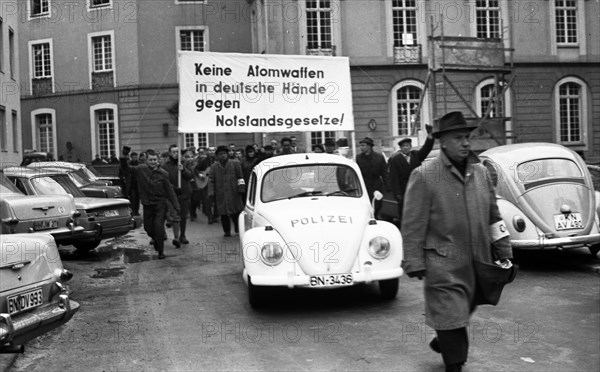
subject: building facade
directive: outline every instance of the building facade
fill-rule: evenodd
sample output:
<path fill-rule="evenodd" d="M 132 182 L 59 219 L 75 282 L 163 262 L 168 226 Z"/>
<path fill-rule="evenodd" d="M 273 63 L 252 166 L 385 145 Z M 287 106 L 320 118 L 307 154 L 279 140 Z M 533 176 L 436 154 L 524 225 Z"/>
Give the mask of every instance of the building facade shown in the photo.
<path fill-rule="evenodd" d="M 19 83 L 19 64 L 17 28 L 18 22 L 17 8 L 15 2 L 0 0 L 0 85 L 1 89 L 0 110 L 0 151 L 1 157 L 0 168 L 20 164 L 22 156 L 21 143 L 21 117 Z"/>
<path fill-rule="evenodd" d="M 59 156 L 68 140 L 74 144 L 87 162 L 98 154 L 105 158 L 125 144 L 137 150 L 152 148 L 162 149 L 177 141 L 177 50 L 300 55 L 308 54 L 346 56 L 350 58 L 356 138 L 372 137 L 380 149 L 391 154 L 400 138 L 411 137 L 419 144 L 424 138 L 424 127 L 446 111 L 459 110 L 482 124 L 478 134 L 485 146 L 516 142 L 540 141 L 560 143 L 580 152 L 589 162 L 600 162 L 600 22 L 596 22 L 600 9 L 598 1 L 574 0 L 484 0 L 456 2 L 437 0 L 258 0 L 225 1 L 199 0 L 78 0 L 28 0 L 19 3 L 21 62 L 21 82 L 23 147 L 52 151 Z M 268 142 L 263 134 L 244 135 L 185 134 L 185 145 Z M 348 132 L 314 132 L 305 134 L 295 133 L 304 148 L 331 138 L 350 137 Z"/>

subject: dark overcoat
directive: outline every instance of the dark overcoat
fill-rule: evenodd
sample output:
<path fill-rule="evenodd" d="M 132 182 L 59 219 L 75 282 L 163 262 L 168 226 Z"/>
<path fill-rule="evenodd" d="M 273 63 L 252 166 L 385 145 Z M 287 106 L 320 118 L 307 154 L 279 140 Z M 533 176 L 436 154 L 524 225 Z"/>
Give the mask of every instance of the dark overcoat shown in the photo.
<path fill-rule="evenodd" d="M 502 220 L 496 202 L 494 190 L 486 169 L 474 154 L 470 154 L 464 178 L 443 152 L 441 151 L 437 158 L 425 162 L 413 171 L 410 177 L 404 201 L 402 224 L 402 230 L 405 257 L 402 265 L 407 273 L 426 269 L 424 288 L 426 315 L 426 324 L 437 330 L 455 329 L 467 326 L 471 314 L 475 307 L 475 276 L 473 260 L 492 262 L 492 254 L 490 236 L 490 224 Z M 507 239 L 504 244 L 494 246 L 494 259 L 512 258 L 512 252 Z"/>
<path fill-rule="evenodd" d="M 245 192 L 245 187 L 242 170 L 239 161 L 235 160 L 227 160 L 224 166 L 220 161 L 217 161 L 210 166 L 209 171 L 208 196 L 214 195 L 216 208 L 219 215 L 232 215 L 240 213 L 244 207 L 244 203 L 241 195 Z"/>

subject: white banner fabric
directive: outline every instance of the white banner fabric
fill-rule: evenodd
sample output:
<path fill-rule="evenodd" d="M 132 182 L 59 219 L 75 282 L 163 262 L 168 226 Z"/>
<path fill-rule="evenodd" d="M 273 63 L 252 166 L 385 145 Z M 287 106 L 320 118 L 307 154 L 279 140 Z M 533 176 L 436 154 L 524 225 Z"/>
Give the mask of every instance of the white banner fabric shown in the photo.
<path fill-rule="evenodd" d="M 269 55 L 199 52 L 178 52 L 178 71 L 180 91 L 179 112 L 179 133 L 205 132 L 210 133 L 243 133 L 329 131 L 354 131 L 349 61 L 347 57 L 331 57 L 288 55 Z"/>

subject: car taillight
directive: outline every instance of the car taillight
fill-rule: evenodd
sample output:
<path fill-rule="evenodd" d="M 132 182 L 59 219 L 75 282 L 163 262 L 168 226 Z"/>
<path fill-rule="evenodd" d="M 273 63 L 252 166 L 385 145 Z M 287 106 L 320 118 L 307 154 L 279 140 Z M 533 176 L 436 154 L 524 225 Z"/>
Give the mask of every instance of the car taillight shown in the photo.
<path fill-rule="evenodd" d="M 522 232 L 525 230 L 526 226 L 525 220 L 520 216 L 518 215 L 513 217 L 513 224 L 517 232 Z"/>

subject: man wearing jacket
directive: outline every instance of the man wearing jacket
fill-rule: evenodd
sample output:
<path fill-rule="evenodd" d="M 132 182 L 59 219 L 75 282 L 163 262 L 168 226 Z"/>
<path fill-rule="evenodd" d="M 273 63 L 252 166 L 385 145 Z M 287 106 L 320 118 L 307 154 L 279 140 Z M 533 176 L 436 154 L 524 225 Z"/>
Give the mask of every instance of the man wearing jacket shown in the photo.
<path fill-rule="evenodd" d="M 426 140 L 422 147 L 418 150 L 411 150 L 413 141 L 409 138 L 405 138 L 399 141 L 400 150 L 389 161 L 389 168 L 390 186 L 393 194 L 398 203 L 398 214 L 399 220 L 397 226 L 401 227 L 402 210 L 406 188 L 411 172 L 420 165 L 427 158 L 433 147 L 435 140 L 431 133 L 433 128 L 429 125 L 425 125 L 428 135 Z"/>
<path fill-rule="evenodd" d="M 437 158 L 425 162 L 412 172 L 407 187 L 401 228 L 405 255 L 402 265 L 408 277 L 425 278 L 424 288 L 426 324 L 435 330 L 437 335 L 430 343 L 431 348 L 442 355 L 447 371 L 461 371 L 468 354 L 468 338 L 466 328 L 477 305 L 475 300 L 476 288 L 476 277 L 474 261 L 491 262 L 498 260 L 509 266 L 512 253 L 509 237 L 497 206 L 494 189 L 486 169 L 470 149 L 469 135 L 478 126 L 469 124 L 460 112 L 450 112 L 437 121 L 437 128 L 432 135 L 440 140 L 441 151 Z"/>
<path fill-rule="evenodd" d="M 121 168 L 126 174 L 130 172 L 136 178 L 140 199 L 143 206 L 143 223 L 145 231 L 154 242 L 154 247 L 158 254 L 158 259 L 164 259 L 164 245 L 165 233 L 164 228 L 167 210 L 167 199 L 171 202 L 178 213 L 179 205 L 177 198 L 169 180 L 168 173 L 159 166 L 158 155 L 154 150 L 147 150 L 146 154 L 147 156 L 146 163 L 135 166 L 129 166 L 128 161 L 129 151 L 125 148 L 119 160 Z"/>
<path fill-rule="evenodd" d="M 384 192 L 384 187 L 388 187 L 388 173 L 386 160 L 382 154 L 373 150 L 374 142 L 370 137 L 366 137 L 359 141 L 361 151 L 356 157 L 356 162 L 359 167 L 367 189 L 369 200 L 373 199 L 375 191 Z M 382 204 L 381 200 L 375 201 L 374 215 L 377 216 Z"/>
<path fill-rule="evenodd" d="M 181 165 L 178 163 L 179 155 L 179 149 L 177 145 L 170 145 L 168 152 L 169 158 L 162 166 L 168 173 L 170 182 L 177 196 L 180 207 L 178 211 L 171 211 L 169 218 L 173 228 L 174 238 L 172 242 L 174 246 L 178 248 L 183 244 L 189 243 L 185 235 L 186 233 L 187 219 L 191 198 L 192 191 L 190 182 L 193 177 L 192 169 L 193 165 L 193 156 L 186 157 Z M 179 172 L 181 176 L 179 179 Z"/>

